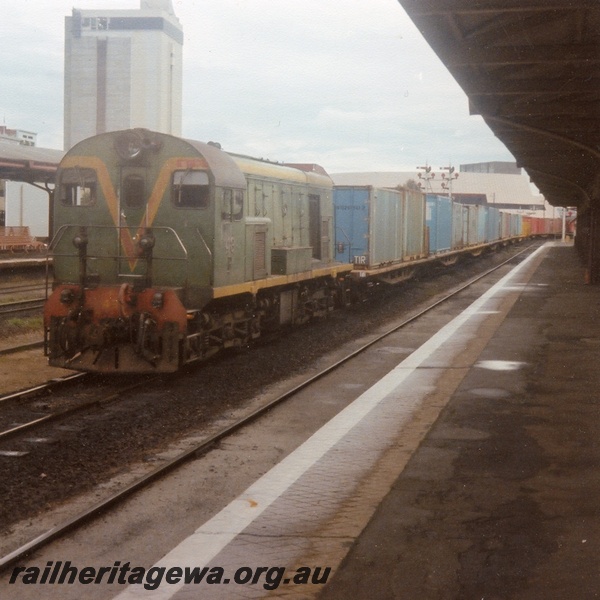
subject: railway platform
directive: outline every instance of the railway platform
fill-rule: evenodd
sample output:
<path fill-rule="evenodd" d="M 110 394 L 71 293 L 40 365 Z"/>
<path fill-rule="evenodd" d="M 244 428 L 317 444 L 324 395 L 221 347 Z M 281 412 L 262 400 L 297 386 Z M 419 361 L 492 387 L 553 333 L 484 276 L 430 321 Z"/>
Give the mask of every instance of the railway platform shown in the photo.
<path fill-rule="evenodd" d="M 316 417 L 309 404 L 264 425 L 261 434 L 241 432 L 203 468 L 198 460 L 142 497 L 129 501 L 119 514 L 108 517 L 22 563 L 48 569 L 46 580 L 8 583 L 10 572 L 0 580 L 2 598 L 170 599 L 263 598 L 411 600 L 553 600 L 597 598 L 600 593 L 600 526 L 599 511 L 600 413 L 598 409 L 600 334 L 600 290 L 584 284 L 583 270 L 571 245 L 549 242 L 494 284 L 473 289 L 459 316 L 434 315 L 433 336 L 423 343 L 422 323 L 406 328 L 385 342 L 379 355 L 396 356 L 393 369 L 382 372 L 374 385 L 361 389 L 365 376 L 356 367 L 316 392 L 323 407 L 349 390 L 356 390 L 356 399 L 270 469 L 245 483 L 226 506 L 211 510 L 200 499 L 207 481 L 221 472 L 216 461 L 236 446 L 249 464 L 257 454 L 276 451 L 281 439 L 293 437 L 300 422 Z M 89 579 L 82 584 L 48 585 L 53 569 L 61 570 L 67 560 Z M 126 574 L 140 565 L 153 574 L 155 584 L 127 581 Z M 184 584 L 182 572 L 206 568 L 203 582 Z M 90 568 L 101 580 L 89 585 Z"/>
<path fill-rule="evenodd" d="M 583 284 L 583 270 L 572 248 L 558 244 L 549 247 L 516 301 L 465 377 L 356 542 L 322 595 L 323 600 L 355 598 L 442 600 L 454 599 L 519 600 L 591 598 L 600 597 L 600 507 L 600 413 L 598 408 L 600 383 L 600 290 Z"/>
<path fill-rule="evenodd" d="M 583 271 L 572 246 L 551 243 L 493 287 L 402 362 L 241 497 L 166 556 L 166 564 L 180 565 L 191 556 L 206 556 L 206 563 L 236 567 L 259 557 L 261 564 L 309 565 L 313 568 L 331 565 L 333 574 L 326 585 L 282 585 L 270 592 L 257 585 L 236 589 L 239 597 L 317 597 L 323 600 L 361 599 L 380 600 L 513 600 L 563 600 L 570 597 L 593 598 L 600 594 L 600 525 L 598 501 L 600 494 L 600 415 L 596 390 L 600 389 L 600 296 L 597 287 L 584 285 Z M 229 586 L 215 586 L 206 597 L 232 597 Z M 194 598 L 197 590 L 184 587 L 172 597 Z M 138 597 L 127 590 L 121 598 Z"/>
<path fill-rule="evenodd" d="M 24 254 L 16 256 L 6 253 L 0 254 L 0 272 L 4 274 L 9 274 L 12 272 L 19 272 L 28 269 L 39 269 L 47 267 L 48 260 L 45 254 L 41 252 L 26 255 Z"/>

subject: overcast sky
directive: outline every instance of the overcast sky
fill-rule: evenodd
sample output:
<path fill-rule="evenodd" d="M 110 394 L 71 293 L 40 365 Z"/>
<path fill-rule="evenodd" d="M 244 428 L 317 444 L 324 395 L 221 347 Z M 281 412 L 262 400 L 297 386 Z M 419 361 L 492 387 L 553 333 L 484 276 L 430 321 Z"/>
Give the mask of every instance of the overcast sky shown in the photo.
<path fill-rule="evenodd" d="M 318 162 L 330 172 L 373 170 L 410 170 L 427 162 L 437 168 L 443 165 L 514 159 L 478 116 L 468 116 L 468 100 L 395 0 L 173 0 L 173 7 L 184 29 L 183 136 L 194 139 L 219 141 L 226 150 L 288 162 Z M 73 9 L 139 9 L 139 0 L 6 0 L 0 26 L 1 51 L 0 68 L 0 119 L 9 127 L 37 132 L 39 147 L 63 148 L 63 73 L 64 19 Z"/>

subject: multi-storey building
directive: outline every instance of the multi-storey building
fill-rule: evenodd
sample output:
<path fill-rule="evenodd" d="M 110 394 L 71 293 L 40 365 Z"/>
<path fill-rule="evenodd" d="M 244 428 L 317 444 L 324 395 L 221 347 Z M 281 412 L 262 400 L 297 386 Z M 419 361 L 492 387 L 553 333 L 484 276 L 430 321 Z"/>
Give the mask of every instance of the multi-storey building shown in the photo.
<path fill-rule="evenodd" d="M 36 145 L 37 133 L 23 130 L 7 128 L 5 125 L 0 125 L 0 142 L 16 143 L 21 145 L 34 146 Z"/>
<path fill-rule="evenodd" d="M 107 131 L 141 127 L 181 136 L 182 100 L 182 54 L 183 32 L 170 0 L 141 0 L 139 10 L 73 10 L 72 15 L 65 18 L 65 83 L 64 138 L 65 149 L 90 136 Z"/>
<path fill-rule="evenodd" d="M 522 170 L 515 162 L 500 161 L 466 164 L 460 164 L 460 172 L 463 173 L 469 172 L 474 173 L 501 174 L 512 175 L 521 175 Z"/>
<path fill-rule="evenodd" d="M 37 133 L 18 129 L 11 129 L 4 125 L 0 125 L 0 143 L 18 144 L 28 146 L 36 146 Z M 0 179 L 0 227 L 6 226 L 7 183 L 4 179 Z"/>

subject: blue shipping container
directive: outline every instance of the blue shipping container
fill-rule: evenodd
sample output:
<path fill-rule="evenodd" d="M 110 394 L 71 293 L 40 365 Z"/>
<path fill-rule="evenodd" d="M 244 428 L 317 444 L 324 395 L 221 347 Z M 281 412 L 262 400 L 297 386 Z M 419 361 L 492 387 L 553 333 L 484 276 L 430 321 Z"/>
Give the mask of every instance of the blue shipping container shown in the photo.
<path fill-rule="evenodd" d="M 477 239 L 477 243 L 482 244 L 488 241 L 488 228 L 489 212 L 489 208 L 485 206 L 478 206 L 478 216 Z"/>
<path fill-rule="evenodd" d="M 426 194 L 426 224 L 428 229 L 429 239 L 429 253 L 432 254 L 449 251 L 452 246 L 453 213 L 452 202 L 448 197 Z"/>
<path fill-rule="evenodd" d="M 335 217 L 335 257 L 336 261 L 354 263 L 358 266 L 367 266 L 369 222 L 369 211 L 370 187 L 336 187 L 333 193 Z"/>
<path fill-rule="evenodd" d="M 493 242 L 497 241 L 501 239 L 501 221 L 500 212 L 498 208 L 492 207 L 488 207 L 487 234 L 487 242 Z"/>

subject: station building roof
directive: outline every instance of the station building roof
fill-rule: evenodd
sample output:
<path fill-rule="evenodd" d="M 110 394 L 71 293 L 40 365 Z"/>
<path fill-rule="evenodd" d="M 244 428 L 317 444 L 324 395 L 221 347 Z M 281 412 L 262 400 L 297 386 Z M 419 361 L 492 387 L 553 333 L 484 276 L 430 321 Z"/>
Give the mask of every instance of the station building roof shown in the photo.
<path fill-rule="evenodd" d="M 530 176 L 543 195 L 554 205 L 585 207 L 600 202 L 600 39 L 600 1 L 590 0 L 398 0 L 433 49 L 468 96 L 471 113 L 480 115 Z"/>
<path fill-rule="evenodd" d="M 0 178 L 4 179 L 34 183 L 53 183 L 58 165 L 64 154 L 62 150 L 49 149 L 6 142 L 0 142 Z"/>

